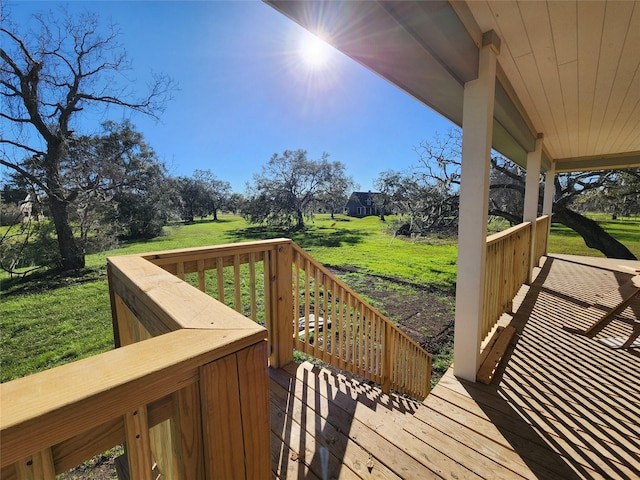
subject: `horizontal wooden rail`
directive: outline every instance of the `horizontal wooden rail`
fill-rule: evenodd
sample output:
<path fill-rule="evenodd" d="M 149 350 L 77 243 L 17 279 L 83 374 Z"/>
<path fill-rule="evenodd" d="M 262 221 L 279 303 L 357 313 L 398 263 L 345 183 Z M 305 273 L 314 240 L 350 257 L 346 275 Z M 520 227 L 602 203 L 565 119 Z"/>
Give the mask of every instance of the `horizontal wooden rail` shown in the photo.
<path fill-rule="evenodd" d="M 178 437 L 174 439 L 174 451 L 179 453 L 178 476 L 163 472 L 163 478 L 263 478 L 270 478 L 268 406 L 268 380 L 266 375 L 266 348 L 263 331 L 190 330 L 177 331 L 0 385 L 2 408 L 0 412 L 0 433 L 2 440 L 2 479 L 25 478 L 51 479 L 81 462 L 126 440 L 131 478 L 151 479 L 152 456 L 149 428 L 170 420 Z M 249 445 L 237 442 L 237 428 L 229 427 L 239 420 L 249 431 Z M 262 472 L 244 470 L 245 454 L 256 465 L 262 456 Z M 227 453 L 237 448 L 233 466 Z M 258 438 L 268 439 L 265 445 L 255 445 Z"/>
<path fill-rule="evenodd" d="M 493 329 L 502 314 L 511 310 L 512 306 L 512 300 L 522 285 L 528 280 L 531 254 L 531 235 L 532 227 L 530 222 L 526 222 L 490 236 L 486 240 L 486 258 L 484 304 L 482 324 L 482 337 L 485 338 Z"/>

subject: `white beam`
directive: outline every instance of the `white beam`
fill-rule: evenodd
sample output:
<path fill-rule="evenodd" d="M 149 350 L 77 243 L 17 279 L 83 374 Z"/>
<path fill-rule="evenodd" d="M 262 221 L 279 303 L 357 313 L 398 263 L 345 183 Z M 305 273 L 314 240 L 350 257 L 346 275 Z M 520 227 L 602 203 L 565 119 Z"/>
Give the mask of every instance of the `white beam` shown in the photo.
<path fill-rule="evenodd" d="M 550 216 L 547 229 L 547 251 L 545 251 L 545 256 L 548 252 L 548 247 L 554 202 L 555 198 L 555 184 L 556 166 L 556 162 L 552 161 L 549 169 L 545 173 L 545 182 L 542 214 Z"/>
<path fill-rule="evenodd" d="M 527 164 L 525 190 L 524 207 L 524 213 L 523 218 L 524 222 L 534 222 L 537 217 L 539 201 L 539 194 L 542 148 L 542 139 L 540 134 L 535 143 L 535 150 L 527 153 Z"/>
<path fill-rule="evenodd" d="M 458 254 L 454 342 L 454 373 L 458 377 L 475 382 L 478 369 L 484 296 L 487 222 L 488 216 L 489 175 L 495 89 L 496 56 L 499 42 L 486 42 L 480 50 L 478 78 L 465 84 L 464 93 L 462 158 L 460 196 L 460 212 L 458 234 Z M 492 36 L 485 34 L 488 39 Z"/>
<path fill-rule="evenodd" d="M 543 199 L 543 215 L 552 215 L 552 210 L 554 201 L 555 193 L 555 171 L 556 163 L 552 161 L 551 168 L 546 171 L 545 176 L 544 201 Z"/>
<path fill-rule="evenodd" d="M 534 262 L 536 247 L 535 243 L 536 237 L 536 220 L 538 212 L 539 200 L 540 176 L 542 152 L 542 136 L 540 133 L 535 143 L 535 150 L 527 153 L 527 164 L 525 188 L 524 209 L 523 222 L 531 222 L 531 238 L 530 247 L 528 281 L 531 282 L 533 275 L 533 269 L 538 266 Z"/>

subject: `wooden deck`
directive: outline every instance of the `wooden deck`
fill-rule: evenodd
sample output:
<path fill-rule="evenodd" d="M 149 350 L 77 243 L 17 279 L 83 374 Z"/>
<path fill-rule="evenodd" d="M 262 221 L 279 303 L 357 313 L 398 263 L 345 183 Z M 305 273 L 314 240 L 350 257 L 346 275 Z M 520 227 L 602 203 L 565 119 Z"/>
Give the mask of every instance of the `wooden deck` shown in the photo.
<path fill-rule="evenodd" d="M 640 263 L 597 260 L 597 266 L 583 264 L 591 259 L 549 257 L 532 286 L 523 288 L 515 304 L 516 312 L 511 321 L 518 331 L 491 385 L 473 384 L 457 380 L 449 370 L 422 405 L 401 397 L 384 395 L 377 387 L 352 380 L 306 363 L 271 371 L 272 468 L 275 478 L 356 478 L 457 479 L 476 478 L 499 479 L 536 478 L 640 478 L 640 350 L 613 350 L 598 339 L 629 335 L 632 321 L 640 318 L 640 306 L 629 305 L 592 338 L 570 333 L 562 328 L 564 323 L 577 321 L 599 295 L 616 289 L 633 275 Z"/>

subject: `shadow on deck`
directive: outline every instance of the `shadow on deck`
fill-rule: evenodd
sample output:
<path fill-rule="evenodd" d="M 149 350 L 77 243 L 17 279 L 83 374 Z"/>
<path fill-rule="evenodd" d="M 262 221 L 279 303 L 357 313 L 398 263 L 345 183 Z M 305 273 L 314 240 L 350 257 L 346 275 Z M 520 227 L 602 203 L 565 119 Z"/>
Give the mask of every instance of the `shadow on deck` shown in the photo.
<path fill-rule="evenodd" d="M 511 323 L 518 331 L 491 385 L 459 381 L 450 369 L 423 404 L 393 395 L 384 395 L 377 387 L 352 380 L 306 363 L 271 371 L 272 469 L 277 478 L 488 478 L 495 479 L 534 478 L 638 478 L 640 472 L 640 392 L 638 386 L 640 355 L 637 349 L 614 350 L 601 343 L 598 339 L 628 335 L 633 321 L 638 319 L 638 310 L 630 307 L 622 311 L 592 338 L 564 331 L 562 324 L 576 320 L 602 293 L 615 289 L 629 279 L 640 263 L 599 260 L 585 264 L 582 258 L 549 257 L 531 287 L 524 287 L 516 300 Z"/>

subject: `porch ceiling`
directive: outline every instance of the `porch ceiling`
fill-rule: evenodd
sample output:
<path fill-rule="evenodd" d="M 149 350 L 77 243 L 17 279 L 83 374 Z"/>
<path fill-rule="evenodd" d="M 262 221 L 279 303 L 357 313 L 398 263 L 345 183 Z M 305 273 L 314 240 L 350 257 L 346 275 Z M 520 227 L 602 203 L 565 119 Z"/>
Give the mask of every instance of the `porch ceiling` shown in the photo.
<path fill-rule="evenodd" d="M 482 42 L 482 33 L 493 29 L 501 39 L 497 78 L 493 144 L 495 149 L 523 166 L 539 132 L 544 136 L 543 169 L 556 161 L 556 171 L 589 170 L 608 168 L 640 167 L 640 2 L 636 1 L 487 1 L 315 2 L 267 0 L 269 4 L 311 31 L 320 35 L 336 48 L 460 126 L 462 122 L 463 84 L 477 77 L 478 49 Z"/>

